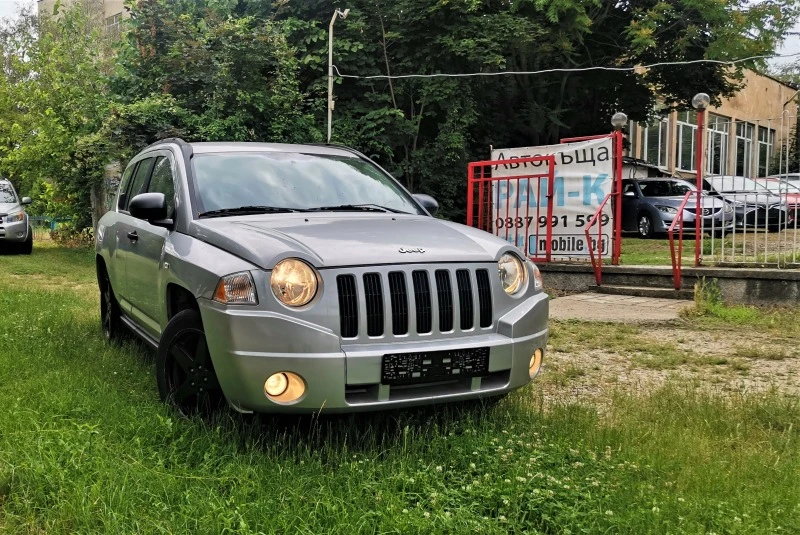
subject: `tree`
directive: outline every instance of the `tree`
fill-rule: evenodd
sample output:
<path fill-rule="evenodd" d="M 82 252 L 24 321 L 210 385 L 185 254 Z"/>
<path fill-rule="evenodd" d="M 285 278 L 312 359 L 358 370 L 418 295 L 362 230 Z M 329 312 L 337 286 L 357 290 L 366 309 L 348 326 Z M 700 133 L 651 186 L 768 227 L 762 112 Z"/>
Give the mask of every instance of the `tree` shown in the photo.
<path fill-rule="evenodd" d="M 112 56 L 101 24 L 93 16 L 96 7 L 86 2 L 78 2 L 67 9 L 58 9 L 54 16 L 36 17 L 25 11 L 19 19 L 4 26 L 0 32 L 5 77 L 0 82 L 0 169 L 14 181 L 23 194 L 30 192 L 39 181 L 51 181 L 59 194 L 72 200 L 73 215 L 78 228 L 91 225 L 101 211 L 102 185 L 107 157 L 92 148 L 88 150 L 88 140 L 100 126 L 108 108 L 107 77 L 110 73 Z"/>

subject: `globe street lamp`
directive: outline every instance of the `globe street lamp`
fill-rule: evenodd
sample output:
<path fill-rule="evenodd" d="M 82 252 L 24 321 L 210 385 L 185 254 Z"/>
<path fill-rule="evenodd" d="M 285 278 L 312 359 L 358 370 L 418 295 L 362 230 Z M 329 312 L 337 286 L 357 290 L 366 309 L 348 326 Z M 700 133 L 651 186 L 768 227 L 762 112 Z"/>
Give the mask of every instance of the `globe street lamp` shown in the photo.
<path fill-rule="evenodd" d="M 695 268 L 700 265 L 701 242 L 702 236 L 701 231 L 702 221 L 701 197 L 703 189 L 703 136 L 705 112 L 710 103 L 710 98 L 708 94 L 704 93 L 698 93 L 692 99 L 691 103 L 697 112 L 696 151 L 696 186 L 697 190 L 696 194 L 695 231 Z"/>
<path fill-rule="evenodd" d="M 613 140 L 614 138 L 614 186 L 615 195 L 614 218 L 614 233 L 612 263 L 618 264 L 621 251 L 622 200 L 622 161 L 623 139 L 622 128 L 629 122 L 626 113 L 618 112 L 611 117 L 611 123 L 614 129 Z"/>

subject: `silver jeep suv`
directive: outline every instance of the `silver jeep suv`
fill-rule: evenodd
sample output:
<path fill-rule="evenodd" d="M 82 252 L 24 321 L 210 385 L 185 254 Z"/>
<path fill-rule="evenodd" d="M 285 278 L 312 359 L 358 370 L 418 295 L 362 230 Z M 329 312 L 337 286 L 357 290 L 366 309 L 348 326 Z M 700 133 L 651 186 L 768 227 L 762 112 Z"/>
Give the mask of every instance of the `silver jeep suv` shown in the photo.
<path fill-rule="evenodd" d="M 19 198 L 10 181 L 0 178 L 0 252 L 7 251 L 31 254 L 33 245 L 33 232 L 29 222 L 28 216 L 24 210 L 24 206 L 31 203 L 31 199 L 27 197 Z"/>
<path fill-rule="evenodd" d="M 539 270 L 512 245 L 488 233 L 431 217 L 438 205 L 430 196 L 412 195 L 370 159 L 345 147 L 243 143 L 191 143 L 173 138 L 151 145 L 131 160 L 122 177 L 115 209 L 101 218 L 95 240 L 103 331 L 108 339 L 119 339 L 125 326 L 157 349 L 156 372 L 160 396 L 185 411 L 204 409 L 224 400 L 242 412 L 351 412 L 498 396 L 527 384 L 539 370 L 548 336 L 548 296 L 543 292 Z"/>

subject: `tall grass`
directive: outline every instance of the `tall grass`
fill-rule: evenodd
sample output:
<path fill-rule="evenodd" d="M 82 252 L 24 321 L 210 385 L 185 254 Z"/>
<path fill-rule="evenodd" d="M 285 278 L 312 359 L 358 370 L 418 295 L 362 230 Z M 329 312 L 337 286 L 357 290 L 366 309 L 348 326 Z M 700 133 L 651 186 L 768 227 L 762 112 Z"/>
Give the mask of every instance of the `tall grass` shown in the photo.
<path fill-rule="evenodd" d="M 339 417 L 247 417 L 224 411 L 209 421 L 181 418 L 157 400 L 151 353 L 134 343 L 118 349 L 103 343 L 98 324 L 96 290 L 88 290 L 93 268 L 90 254 L 43 248 L 30 257 L 0 257 L 0 273 L 16 272 L 0 282 L 0 532 L 118 533 L 122 532 L 186 533 L 505 533 L 628 532 L 743 533 L 800 531 L 800 404 L 775 392 L 756 397 L 716 397 L 676 385 L 642 395 L 618 393 L 610 413 L 601 418 L 592 406 L 544 403 L 534 384 L 491 408 L 477 404 Z M 21 285 L 20 273 L 33 282 Z"/>

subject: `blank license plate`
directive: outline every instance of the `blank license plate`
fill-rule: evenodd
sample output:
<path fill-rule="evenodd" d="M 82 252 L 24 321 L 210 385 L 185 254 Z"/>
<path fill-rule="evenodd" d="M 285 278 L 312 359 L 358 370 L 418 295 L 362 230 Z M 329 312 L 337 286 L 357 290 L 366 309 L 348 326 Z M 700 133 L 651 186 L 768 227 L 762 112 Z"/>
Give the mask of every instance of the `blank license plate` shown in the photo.
<path fill-rule="evenodd" d="M 382 362 L 382 383 L 392 385 L 421 383 L 454 378 L 482 376 L 488 375 L 489 347 L 440 351 L 384 355 Z"/>

